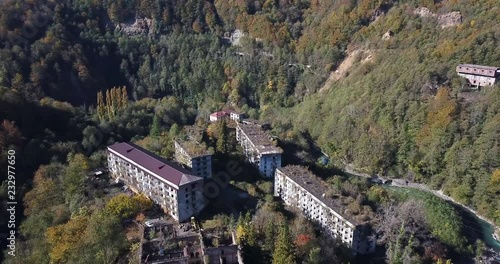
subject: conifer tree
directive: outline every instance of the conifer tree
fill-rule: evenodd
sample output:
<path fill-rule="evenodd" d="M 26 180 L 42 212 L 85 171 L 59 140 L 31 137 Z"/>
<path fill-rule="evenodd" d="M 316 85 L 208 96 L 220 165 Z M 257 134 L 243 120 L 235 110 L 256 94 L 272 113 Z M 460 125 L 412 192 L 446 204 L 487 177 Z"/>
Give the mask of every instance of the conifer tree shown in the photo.
<path fill-rule="evenodd" d="M 265 235 L 264 242 L 264 248 L 270 252 L 272 254 L 274 251 L 275 240 L 276 236 L 275 227 L 276 227 L 273 221 L 268 221 L 265 227 L 264 234 Z"/>
<path fill-rule="evenodd" d="M 157 115 L 155 114 L 153 118 L 152 124 L 150 132 L 150 136 L 155 137 L 161 136 L 160 135 L 160 128 L 159 119 Z"/>
<path fill-rule="evenodd" d="M 251 214 L 248 210 L 245 216 L 245 225 L 244 223 L 245 229 L 246 238 L 245 240 L 246 244 L 251 247 L 256 246 L 257 238 L 257 234 L 254 226 L 251 220 L 252 220 Z"/>
<path fill-rule="evenodd" d="M 291 264 L 296 263 L 295 254 L 295 246 L 288 227 L 285 223 L 280 228 L 275 246 L 275 250 L 273 256 L 273 264 Z"/>

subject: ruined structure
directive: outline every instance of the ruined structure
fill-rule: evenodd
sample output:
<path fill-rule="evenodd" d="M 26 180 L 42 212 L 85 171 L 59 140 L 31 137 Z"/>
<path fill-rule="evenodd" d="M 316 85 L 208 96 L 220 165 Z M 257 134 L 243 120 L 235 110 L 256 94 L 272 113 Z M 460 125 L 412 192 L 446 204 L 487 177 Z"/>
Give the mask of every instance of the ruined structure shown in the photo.
<path fill-rule="evenodd" d="M 245 155 L 250 163 L 254 164 L 264 176 L 270 178 L 274 175 L 275 169 L 281 167 L 281 159 L 282 149 L 276 146 L 267 133 L 263 129 L 261 125 L 251 122 L 243 121 L 242 123 L 238 123 L 236 129 L 236 138 L 242 147 Z"/>
<path fill-rule="evenodd" d="M 318 178 L 305 168 L 300 166 L 286 166 L 276 170 L 274 182 L 274 195 L 280 197 L 288 205 L 297 208 L 303 213 L 305 217 L 319 225 L 327 234 L 339 240 L 347 246 L 351 248 L 354 255 L 371 253 L 375 251 L 376 240 L 372 232 L 370 227 L 366 221 L 360 221 L 360 217 L 355 217 L 350 213 L 339 198 L 332 198 L 328 193 L 329 188 L 327 183 Z"/>
<path fill-rule="evenodd" d="M 107 147 L 108 159 L 108 165 L 111 176 L 125 183 L 132 191 L 145 195 L 161 206 L 164 211 L 169 214 L 176 220 L 182 222 L 187 220 L 192 216 L 197 214 L 206 206 L 206 200 L 202 193 L 203 189 L 203 178 L 193 175 L 192 172 L 166 160 L 132 143 L 117 143 Z"/>
<path fill-rule="evenodd" d="M 226 239 L 221 239 L 220 244 L 212 246 L 209 242 L 211 238 L 218 235 L 206 230 L 201 230 L 197 224 L 193 221 L 179 225 L 177 223 L 167 220 L 157 220 L 144 227 L 141 251 L 141 263 L 144 264 L 230 264 L 243 264 L 239 245 L 237 245 L 234 233 Z"/>
<path fill-rule="evenodd" d="M 467 64 L 460 64 L 456 67 L 456 71 L 458 75 L 467 79 L 469 84 L 477 87 L 486 86 L 493 86 L 500 77 L 500 68 L 498 67 L 483 66 L 479 65 Z"/>
<path fill-rule="evenodd" d="M 206 146 L 197 142 L 191 141 L 174 141 L 175 147 L 175 157 L 176 161 L 186 166 L 191 169 L 194 174 L 200 177 L 207 178 L 212 178 L 212 154 L 208 152 Z"/>

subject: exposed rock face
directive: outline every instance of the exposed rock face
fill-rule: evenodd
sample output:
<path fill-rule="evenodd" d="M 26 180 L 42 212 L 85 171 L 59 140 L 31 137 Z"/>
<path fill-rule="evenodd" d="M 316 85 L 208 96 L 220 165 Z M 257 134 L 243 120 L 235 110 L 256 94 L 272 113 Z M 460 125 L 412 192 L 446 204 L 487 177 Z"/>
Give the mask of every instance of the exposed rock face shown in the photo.
<path fill-rule="evenodd" d="M 434 17 L 435 15 L 435 14 L 431 12 L 428 8 L 424 7 L 418 7 L 412 12 L 416 15 L 419 15 L 421 17 Z"/>
<path fill-rule="evenodd" d="M 458 25 L 462 23 L 462 17 L 461 13 L 456 11 L 443 14 L 438 16 L 425 7 L 417 7 L 413 12 L 414 14 L 419 16 L 422 17 L 435 17 L 437 16 L 438 24 L 442 28 L 450 27 Z"/>
<path fill-rule="evenodd" d="M 121 23 L 117 25 L 116 30 L 123 32 L 129 36 L 143 34 L 152 34 L 153 32 L 153 20 L 149 18 L 136 18 L 133 24 L 127 23 Z"/>
<path fill-rule="evenodd" d="M 413 14 L 417 15 L 421 17 L 433 17 L 437 15 L 433 13 L 432 13 L 430 9 L 426 7 L 420 7 L 414 10 L 413 9 Z"/>
<path fill-rule="evenodd" d="M 382 37 L 383 40 L 387 40 L 391 38 L 394 34 L 393 32 L 389 30 L 389 31 L 386 32 Z"/>
<path fill-rule="evenodd" d="M 454 26 L 458 25 L 462 23 L 462 16 L 460 12 L 451 12 L 439 16 L 438 19 L 438 24 L 443 28 Z"/>

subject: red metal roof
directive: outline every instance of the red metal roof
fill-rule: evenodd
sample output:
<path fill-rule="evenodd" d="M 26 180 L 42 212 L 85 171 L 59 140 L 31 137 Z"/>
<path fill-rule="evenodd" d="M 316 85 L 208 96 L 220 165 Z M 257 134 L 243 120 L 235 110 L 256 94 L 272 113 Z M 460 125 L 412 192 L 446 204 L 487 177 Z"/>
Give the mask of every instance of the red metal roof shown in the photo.
<path fill-rule="evenodd" d="M 130 160 L 145 169 L 176 186 L 178 186 L 202 179 L 202 178 L 192 174 L 192 172 L 178 165 L 168 161 L 163 158 L 132 143 L 123 142 L 108 146 L 108 150 L 116 153 Z"/>

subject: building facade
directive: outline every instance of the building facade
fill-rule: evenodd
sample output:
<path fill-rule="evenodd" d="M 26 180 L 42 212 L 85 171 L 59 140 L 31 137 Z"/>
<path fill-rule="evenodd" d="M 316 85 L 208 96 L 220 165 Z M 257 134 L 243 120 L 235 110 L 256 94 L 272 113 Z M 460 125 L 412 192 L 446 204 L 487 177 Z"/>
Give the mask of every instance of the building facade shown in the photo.
<path fill-rule="evenodd" d="M 247 160 L 258 168 L 261 174 L 269 178 L 273 177 L 276 169 L 281 167 L 281 159 L 282 149 L 276 146 L 267 133 L 262 128 L 260 125 L 251 123 L 237 123 L 236 130 L 236 138 L 242 147 Z"/>
<path fill-rule="evenodd" d="M 494 67 L 478 65 L 468 64 L 460 64 L 456 67 L 456 71 L 458 75 L 467 79 L 471 85 L 479 87 L 484 86 L 493 86 L 500 76 L 500 67 Z"/>
<path fill-rule="evenodd" d="M 220 112 L 215 112 L 211 114 L 210 115 L 210 122 L 214 122 L 223 120 L 223 119 L 227 118 L 228 114 L 224 111 L 218 111 Z"/>
<path fill-rule="evenodd" d="M 112 177 L 123 182 L 132 190 L 148 197 L 160 206 L 165 212 L 169 214 L 177 221 L 182 222 L 190 219 L 190 217 L 199 213 L 206 206 L 206 200 L 203 194 L 203 178 L 193 175 L 192 172 L 166 160 L 132 143 L 117 143 L 107 147 L 109 172 Z"/>
<path fill-rule="evenodd" d="M 212 156 L 204 145 L 191 141 L 178 141 L 174 141 L 175 147 L 175 157 L 176 161 L 190 168 L 193 173 L 199 177 L 208 178 L 212 178 Z"/>
<path fill-rule="evenodd" d="M 318 178 L 305 168 L 300 166 L 288 166 L 277 169 L 274 181 L 274 195 L 281 198 L 286 204 L 300 210 L 306 218 L 316 223 L 332 237 L 337 239 L 347 246 L 351 248 L 354 255 L 371 253 L 375 251 L 376 240 L 371 231 L 369 226 L 365 223 L 361 223 L 351 216 L 345 214 L 347 211 L 340 202 L 333 198 L 327 196 L 328 186 L 325 182 Z"/>

